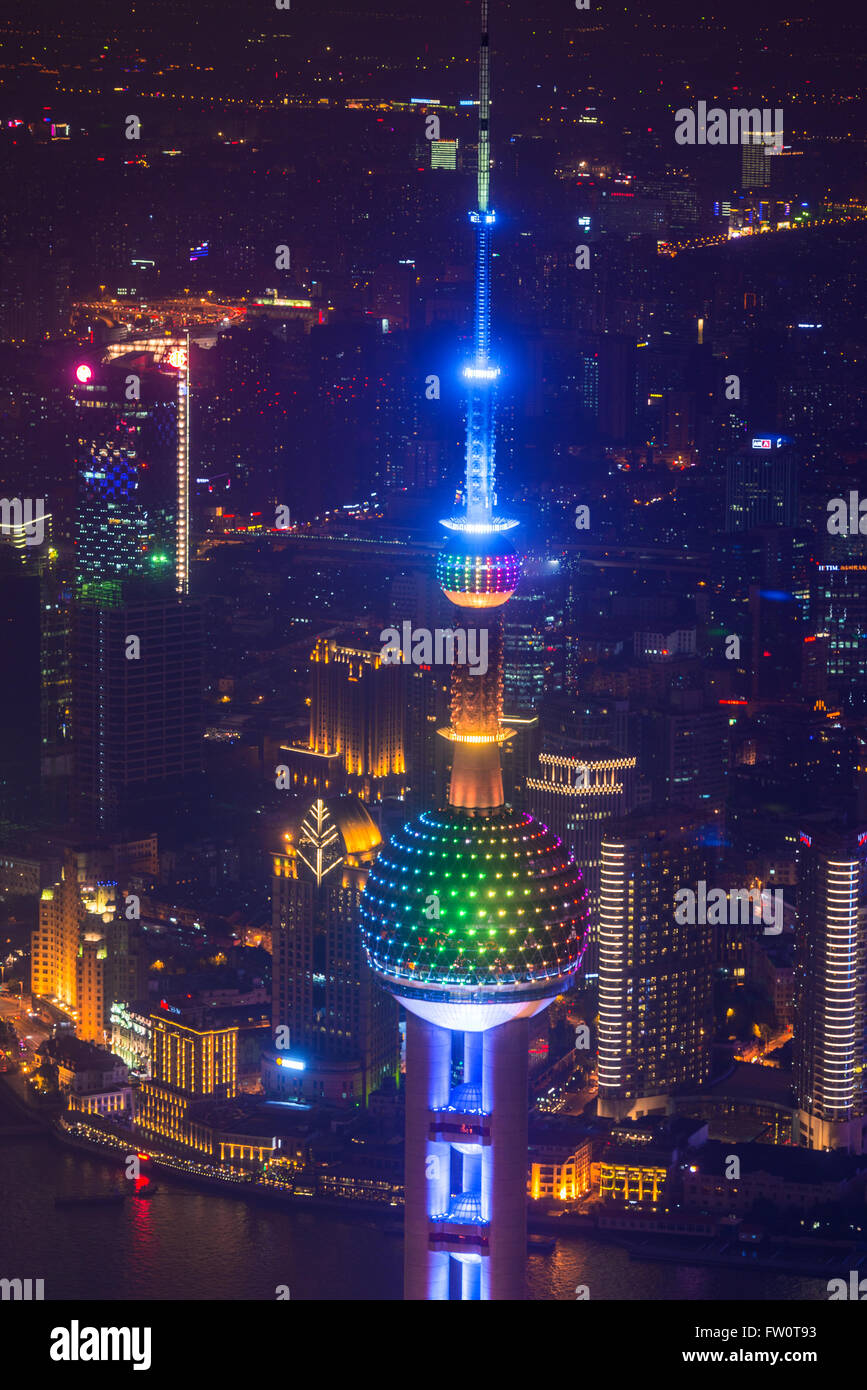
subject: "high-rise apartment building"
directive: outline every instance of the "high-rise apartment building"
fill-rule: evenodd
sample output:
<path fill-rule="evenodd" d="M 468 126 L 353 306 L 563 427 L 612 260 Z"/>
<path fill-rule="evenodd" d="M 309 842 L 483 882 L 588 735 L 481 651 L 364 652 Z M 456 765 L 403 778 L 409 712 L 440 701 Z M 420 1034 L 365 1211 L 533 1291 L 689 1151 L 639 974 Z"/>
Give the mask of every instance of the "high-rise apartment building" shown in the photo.
<path fill-rule="evenodd" d="M 601 848 L 599 927 L 599 1114 L 619 1119 L 668 1109 L 672 1094 L 694 1090 L 709 1078 L 713 1017 L 713 951 L 712 926 L 699 920 L 704 914 L 698 908 L 690 914 L 677 911 L 676 892 L 687 888 L 700 898 L 700 883 L 707 880 L 708 861 L 701 822 L 689 811 L 667 806 L 656 811 L 638 811 L 606 829 Z"/>
<path fill-rule="evenodd" d="M 31 937 L 31 990 L 34 996 L 55 998 L 70 1008 L 74 1008 L 77 1000 L 77 963 L 83 914 L 73 855 L 66 854 L 60 882 L 43 889 L 40 900 L 38 925 Z"/>
<path fill-rule="evenodd" d="M 799 896 L 796 935 L 794 1045 L 799 1144 L 814 1149 L 843 1149 L 855 1154 L 867 1153 L 867 829 L 837 830 L 819 828 L 801 831 L 799 850 Z"/>

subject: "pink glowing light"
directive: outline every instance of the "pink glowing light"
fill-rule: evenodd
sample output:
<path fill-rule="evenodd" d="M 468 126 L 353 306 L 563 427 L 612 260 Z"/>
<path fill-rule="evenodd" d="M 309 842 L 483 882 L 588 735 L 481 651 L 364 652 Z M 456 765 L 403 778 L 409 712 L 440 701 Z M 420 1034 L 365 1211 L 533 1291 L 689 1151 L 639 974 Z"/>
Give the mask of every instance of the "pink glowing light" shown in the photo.
<path fill-rule="evenodd" d="M 91 367 L 86 364 L 80 364 L 76 370 L 76 378 L 80 383 L 85 384 L 91 380 L 93 373 Z"/>

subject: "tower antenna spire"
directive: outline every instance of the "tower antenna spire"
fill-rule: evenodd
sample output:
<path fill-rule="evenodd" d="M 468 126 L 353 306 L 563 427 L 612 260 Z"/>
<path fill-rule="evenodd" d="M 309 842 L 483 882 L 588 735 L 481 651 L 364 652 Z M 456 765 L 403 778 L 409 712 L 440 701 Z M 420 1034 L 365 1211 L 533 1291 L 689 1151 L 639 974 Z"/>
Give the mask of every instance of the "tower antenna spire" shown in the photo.
<path fill-rule="evenodd" d="M 482 212 L 487 211 L 488 205 L 490 178 L 490 138 L 489 133 L 490 111 L 490 56 L 488 26 L 488 0 L 481 0 L 481 31 L 479 69 L 479 124 L 477 181 L 478 191 L 478 209 Z"/>
<path fill-rule="evenodd" d="M 466 471 L 466 522 L 478 530 L 491 522 L 494 509 L 494 456 L 495 448 L 493 394 L 499 370 L 490 360 L 491 280 L 491 238 L 495 215 L 490 206 L 490 52 L 488 26 L 488 0 L 481 0 L 481 33 L 479 59 L 477 198 L 477 207 L 470 214 L 476 240 L 473 351 L 473 360 L 464 369 L 469 388 L 467 416 Z"/>

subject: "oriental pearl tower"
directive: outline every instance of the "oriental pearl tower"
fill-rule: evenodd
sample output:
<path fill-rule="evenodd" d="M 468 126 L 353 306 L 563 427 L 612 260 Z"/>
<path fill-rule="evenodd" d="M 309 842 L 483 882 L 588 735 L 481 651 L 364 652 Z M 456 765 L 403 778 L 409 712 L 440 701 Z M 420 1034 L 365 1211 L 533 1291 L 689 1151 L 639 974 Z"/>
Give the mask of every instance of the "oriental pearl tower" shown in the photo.
<path fill-rule="evenodd" d="M 494 396 L 499 373 L 490 352 L 491 239 L 496 217 L 490 205 L 490 80 L 487 0 L 483 0 L 479 74 L 478 203 L 469 215 L 475 234 L 475 304 L 472 360 L 463 368 L 468 390 L 465 498 L 462 512 L 442 522 L 449 535 L 438 562 L 438 582 L 463 617 L 488 626 L 489 664 L 484 676 L 461 664 L 452 671 L 451 727 L 439 732 L 454 745 L 447 807 L 422 814 L 389 839 L 371 869 L 359 907 L 367 959 L 378 978 L 407 1011 L 405 1190 L 405 1298 L 411 1300 L 522 1300 L 525 1295 L 529 1021 L 570 985 L 579 967 L 586 936 L 586 891 L 575 863 L 550 829 L 505 804 L 500 759 L 503 678 L 500 614 L 519 582 L 520 559 L 508 536 L 516 523 L 498 514 L 494 486 Z"/>

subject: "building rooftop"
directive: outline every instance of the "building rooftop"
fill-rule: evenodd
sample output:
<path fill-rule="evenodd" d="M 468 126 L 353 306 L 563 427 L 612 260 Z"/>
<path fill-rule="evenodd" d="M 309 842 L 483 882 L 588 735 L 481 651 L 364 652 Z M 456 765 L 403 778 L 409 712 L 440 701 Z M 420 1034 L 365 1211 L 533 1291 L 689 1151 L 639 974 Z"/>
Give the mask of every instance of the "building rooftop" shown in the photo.
<path fill-rule="evenodd" d="M 127 1066 L 120 1057 L 91 1043 L 83 1041 L 70 1034 L 62 1034 L 46 1041 L 40 1049 L 40 1055 L 45 1055 L 53 1062 L 62 1064 L 77 1072 L 88 1070 L 106 1070 Z"/>
<path fill-rule="evenodd" d="M 734 1154 L 739 1158 L 742 1174 L 765 1173 L 790 1182 L 809 1183 L 843 1182 L 867 1171 L 867 1155 L 851 1156 L 841 1151 L 821 1152 L 795 1147 L 759 1143 L 733 1144 L 729 1141 L 709 1141 L 689 1155 L 690 1163 L 696 1166 L 701 1173 L 725 1177 L 727 1161 Z"/>

